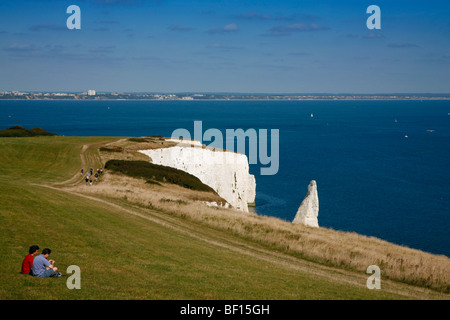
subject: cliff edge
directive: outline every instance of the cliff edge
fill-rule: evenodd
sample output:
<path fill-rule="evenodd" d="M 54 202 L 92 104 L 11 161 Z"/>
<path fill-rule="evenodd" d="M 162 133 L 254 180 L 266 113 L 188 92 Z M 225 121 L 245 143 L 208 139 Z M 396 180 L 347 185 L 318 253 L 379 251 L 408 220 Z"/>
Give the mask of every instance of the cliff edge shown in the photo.
<path fill-rule="evenodd" d="M 139 152 L 149 156 L 154 164 L 162 165 L 182 170 L 195 176 L 203 183 L 209 186 L 213 189 L 234 208 L 241 211 L 248 212 L 248 204 L 255 202 L 256 188 L 256 184 L 255 177 L 249 173 L 249 167 L 247 155 L 224 150 L 216 150 L 203 146 L 199 141 L 189 140 L 177 140 L 177 145 L 173 147 L 143 150 L 139 150 Z M 169 140 L 175 143 L 175 138 Z"/>

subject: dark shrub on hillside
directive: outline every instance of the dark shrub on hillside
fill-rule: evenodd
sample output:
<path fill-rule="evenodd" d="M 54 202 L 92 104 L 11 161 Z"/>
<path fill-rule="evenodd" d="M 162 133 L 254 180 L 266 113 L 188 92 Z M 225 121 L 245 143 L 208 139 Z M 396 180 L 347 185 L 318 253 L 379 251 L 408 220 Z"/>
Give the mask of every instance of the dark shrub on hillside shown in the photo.
<path fill-rule="evenodd" d="M 0 130 L 0 137 L 25 137 L 46 136 L 57 136 L 57 134 L 51 133 L 43 129 L 38 127 L 31 129 L 25 129 L 24 127 L 20 126 L 15 126 L 8 128 L 9 129 Z"/>
<path fill-rule="evenodd" d="M 103 146 L 105 147 L 100 147 L 99 149 L 100 151 L 109 152 L 122 152 L 123 150 L 123 148 L 119 146 Z"/>
<path fill-rule="evenodd" d="M 5 130 L 27 130 L 23 127 L 18 125 L 11 127 Z"/>
<path fill-rule="evenodd" d="M 194 190 L 211 192 L 216 193 L 213 189 L 203 183 L 196 177 L 190 174 L 180 170 L 166 166 L 158 165 L 149 162 L 143 161 L 110 160 L 105 163 L 105 168 L 112 171 L 122 173 L 131 177 L 148 179 L 146 181 L 155 181 L 171 183 L 190 189 Z"/>
<path fill-rule="evenodd" d="M 149 142 L 149 140 L 144 138 L 137 138 L 133 137 L 135 138 L 129 138 L 128 141 L 135 142 L 140 142 L 138 143 L 143 142 Z"/>

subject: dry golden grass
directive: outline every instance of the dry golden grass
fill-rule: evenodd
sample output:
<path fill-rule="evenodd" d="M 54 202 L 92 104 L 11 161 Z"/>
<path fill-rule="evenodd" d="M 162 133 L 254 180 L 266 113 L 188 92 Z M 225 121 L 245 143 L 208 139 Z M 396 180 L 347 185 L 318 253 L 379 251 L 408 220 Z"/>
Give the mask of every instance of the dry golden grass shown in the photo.
<path fill-rule="evenodd" d="M 165 183 L 157 184 L 147 184 L 145 179 L 136 179 L 120 174 L 113 174 L 106 171 L 99 182 L 94 183 L 93 187 L 83 184 L 70 189 L 74 191 L 81 191 L 87 193 L 91 193 L 100 194 L 109 197 L 126 200 L 131 202 L 149 207 L 160 209 L 166 208 L 166 206 L 158 207 L 159 202 L 167 204 L 172 202 L 175 203 L 191 203 L 198 204 L 198 202 L 223 202 L 224 200 L 216 194 L 210 192 L 196 191 L 172 184 Z"/>
<path fill-rule="evenodd" d="M 208 207 L 204 202 L 220 202 L 224 200 L 214 193 L 195 191 L 170 184 L 148 184 L 143 180 L 106 172 L 93 187 L 80 184 L 71 188 L 75 191 L 117 199 L 200 223 L 219 230 L 224 230 L 233 234 L 304 259 L 332 266 L 361 272 L 365 272 L 369 265 L 376 265 L 380 267 L 383 277 L 390 279 L 447 293 L 450 293 L 450 259 L 442 255 L 436 255 L 394 244 L 373 237 L 369 237 L 349 232 L 344 232 L 323 228 L 313 228 L 285 221 L 275 217 L 261 216 L 251 213 L 245 213 L 231 209 Z M 150 158 L 136 151 L 148 148 L 156 148 L 172 146 L 172 142 L 165 142 L 163 138 L 151 137 L 148 142 L 134 142 L 124 138 L 105 146 L 121 147 L 124 152 L 100 152 L 99 155 L 103 163 L 110 159 L 131 160 L 150 160 Z"/>
<path fill-rule="evenodd" d="M 108 144 L 108 146 L 115 146 L 123 148 L 125 150 L 132 151 L 136 151 L 146 149 L 150 149 L 165 148 L 177 145 L 176 143 L 171 141 L 166 141 L 166 139 L 162 137 L 143 137 L 141 138 L 135 138 L 121 139 L 115 142 Z"/>
<path fill-rule="evenodd" d="M 288 222 L 274 217 L 260 216 L 251 213 L 247 214 L 232 209 L 214 208 L 207 206 L 201 202 L 208 201 L 219 201 L 218 197 L 211 193 L 194 191 L 177 186 L 164 184 L 160 185 L 147 184 L 144 180 L 136 179 L 120 175 L 106 173 L 102 178 L 101 182 L 92 187 L 86 186 L 75 187 L 76 191 L 124 200 L 128 202 L 194 221 L 216 229 L 223 230 L 299 257 L 324 264 L 364 272 L 369 265 L 377 265 L 381 268 L 383 277 L 448 293 L 450 289 L 450 259 L 444 256 L 435 255 L 397 245 L 372 237 L 368 237 L 354 233 L 337 231 L 324 228 L 313 228 Z"/>
<path fill-rule="evenodd" d="M 169 147 L 177 145 L 176 143 L 168 141 L 161 137 L 145 137 L 136 139 L 137 141 L 141 139 L 146 142 L 138 142 L 130 140 L 126 138 L 110 143 L 104 145 L 103 150 L 99 150 L 103 163 L 105 163 L 109 160 L 140 160 L 149 161 L 150 159 L 149 157 L 137 151 L 139 150 L 152 149 Z M 121 152 L 117 152 L 114 150 L 122 150 Z M 108 149 L 112 150 L 109 152 L 106 150 Z"/>

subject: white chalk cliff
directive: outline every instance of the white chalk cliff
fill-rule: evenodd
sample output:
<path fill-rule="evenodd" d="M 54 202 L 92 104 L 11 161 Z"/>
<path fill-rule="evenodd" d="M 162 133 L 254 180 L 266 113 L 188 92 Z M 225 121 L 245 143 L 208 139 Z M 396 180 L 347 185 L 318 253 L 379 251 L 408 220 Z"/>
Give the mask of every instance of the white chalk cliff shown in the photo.
<path fill-rule="evenodd" d="M 316 180 L 312 180 L 308 186 L 308 191 L 306 196 L 302 202 L 292 223 L 301 223 L 310 226 L 315 227 L 319 227 L 318 221 L 319 203 Z"/>
<path fill-rule="evenodd" d="M 166 166 L 182 170 L 195 176 L 213 189 L 234 208 L 248 213 L 248 203 L 252 203 L 255 201 L 256 189 L 255 177 L 249 173 L 249 167 L 247 155 L 228 151 L 215 151 L 209 148 L 205 148 L 199 141 L 189 140 L 182 141 L 175 139 L 169 139 L 168 141 L 178 142 L 176 146 L 166 148 L 143 150 L 138 151 L 152 158 L 152 163 Z"/>

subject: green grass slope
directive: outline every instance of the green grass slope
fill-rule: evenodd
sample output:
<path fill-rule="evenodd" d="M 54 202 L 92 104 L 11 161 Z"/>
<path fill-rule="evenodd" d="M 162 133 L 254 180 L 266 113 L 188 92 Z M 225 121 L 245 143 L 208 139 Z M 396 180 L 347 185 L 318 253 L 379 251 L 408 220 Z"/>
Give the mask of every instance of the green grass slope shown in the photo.
<path fill-rule="evenodd" d="M 1 270 L 2 285 L 0 289 L 0 298 L 5 299 L 266 299 L 389 298 L 396 298 L 395 295 L 369 291 L 365 288 L 348 285 L 297 272 L 230 251 L 130 215 L 78 197 L 36 186 L 25 186 L 15 183 L 0 183 L 2 190 L 0 224 L 1 236 L 0 245 L 3 249 L 4 266 Z M 69 265 L 78 265 L 81 269 L 81 290 L 69 290 L 66 286 L 66 278 L 50 279 L 39 279 L 19 274 L 21 261 L 31 243 L 53 249 L 51 257 L 56 260 L 63 274 Z"/>
<path fill-rule="evenodd" d="M 80 171 L 82 166 L 80 158 L 80 153 L 85 145 L 99 143 L 110 140 L 114 140 L 114 138 L 90 137 L 56 137 L 10 138 L 0 138 L 0 176 L 12 180 L 20 180 L 26 182 L 52 183 L 65 180 L 70 178 Z M 101 165 L 95 162 L 91 165 Z"/>
<path fill-rule="evenodd" d="M 254 244 L 219 231 L 174 217 L 164 217 L 164 214 L 112 203 L 43 186 L 52 182 L 69 181 L 81 168 L 80 150 L 86 149 L 92 160 L 91 166 L 102 165 L 95 162 L 95 145 L 114 138 L 37 137 L 28 138 L 0 139 L 0 244 L 3 254 L 3 265 L 0 269 L 0 299 L 393 299 L 431 297 L 427 291 L 416 290 L 406 285 L 398 286 L 383 281 L 384 288 L 392 286 L 392 290 L 368 290 L 365 285 L 366 275 L 357 275 L 341 274 L 339 270 L 332 270 L 320 273 L 315 272 L 317 268 L 306 262 L 285 262 L 275 256 L 259 254 Z M 69 264 L 81 267 L 81 290 L 69 290 L 66 286 L 67 277 L 52 279 L 40 279 L 19 273 L 22 259 L 32 244 L 53 249 L 51 256 L 64 274 Z"/>

